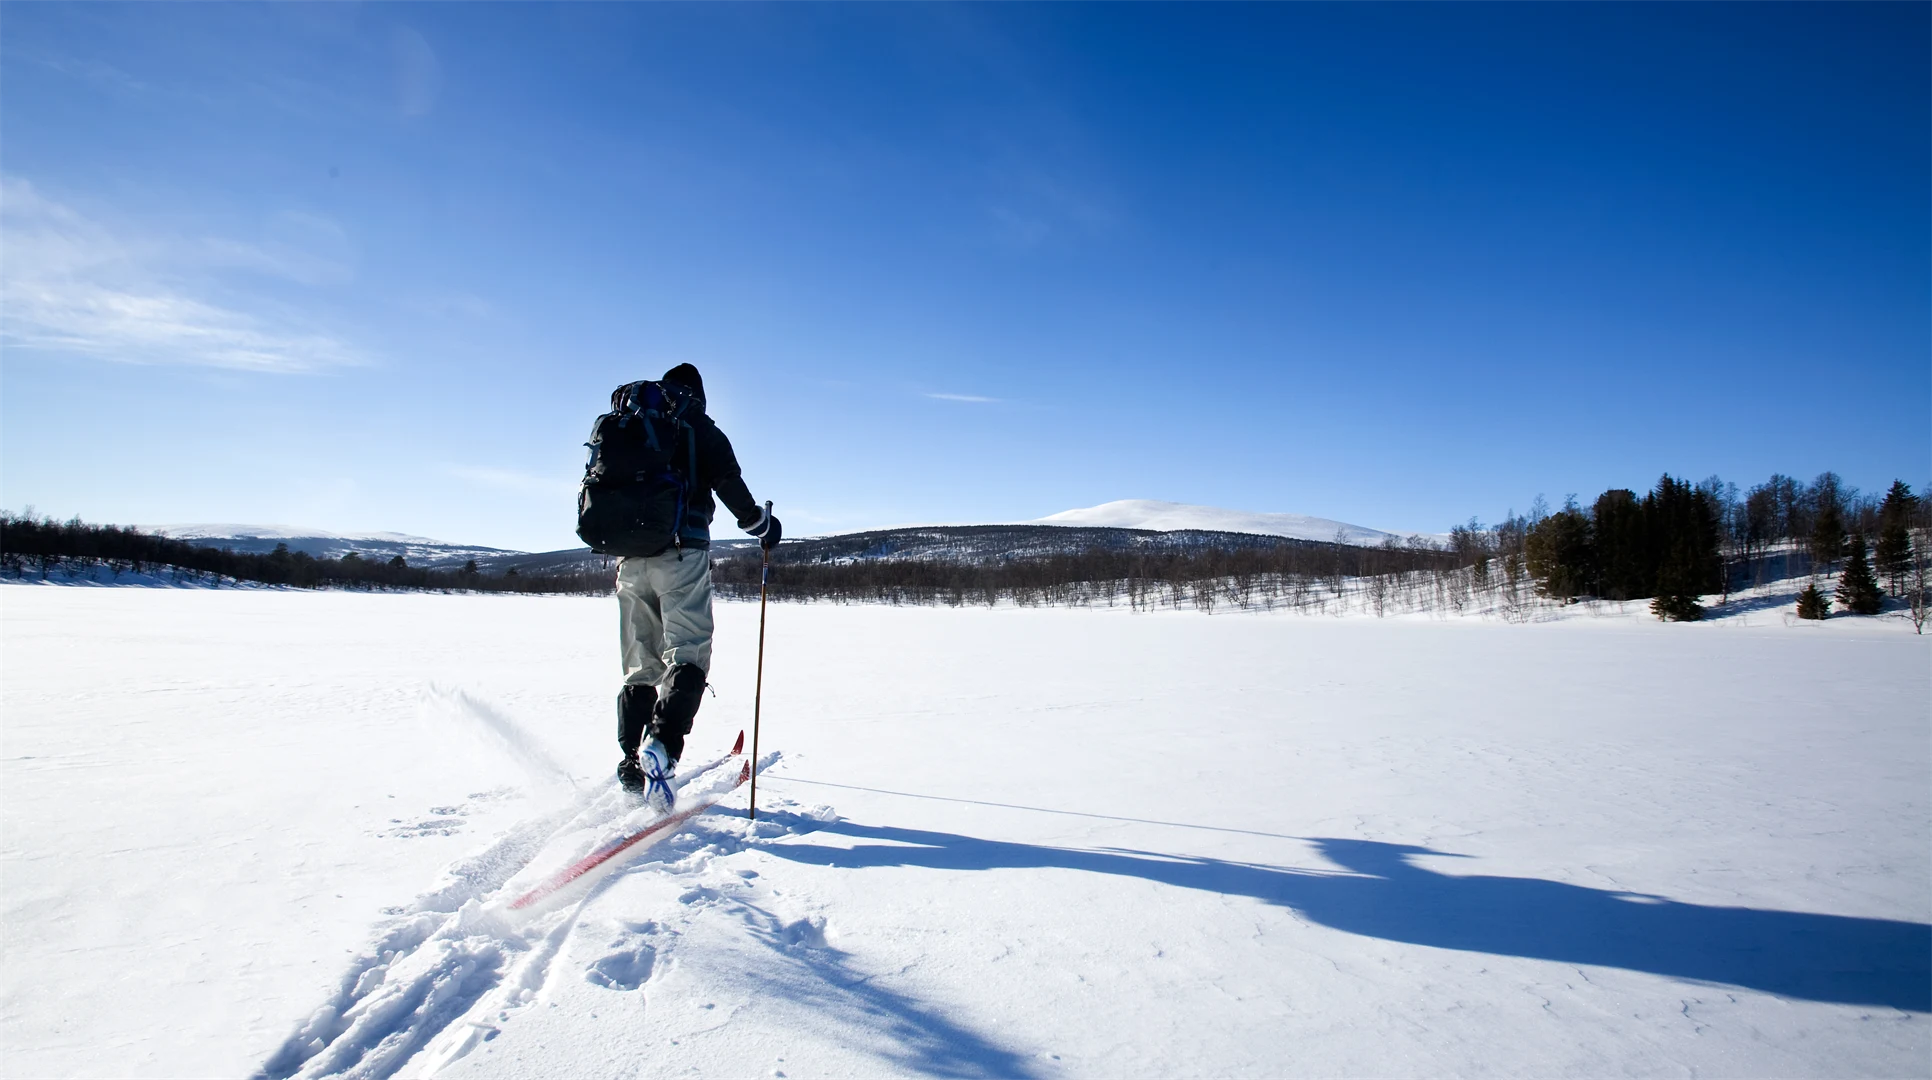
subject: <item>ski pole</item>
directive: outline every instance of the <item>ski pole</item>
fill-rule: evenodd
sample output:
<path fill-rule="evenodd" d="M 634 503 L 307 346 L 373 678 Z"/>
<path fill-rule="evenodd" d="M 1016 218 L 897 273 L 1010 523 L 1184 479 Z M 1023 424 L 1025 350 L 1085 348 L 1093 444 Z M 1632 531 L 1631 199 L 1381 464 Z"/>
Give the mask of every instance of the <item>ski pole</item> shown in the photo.
<path fill-rule="evenodd" d="M 762 694 L 762 666 L 764 649 L 766 614 L 766 602 L 770 563 L 770 550 L 761 543 L 760 615 L 754 703 L 754 715 L 749 802 L 749 819 L 756 821 L 756 786 Z M 769 500 L 764 507 L 768 518 L 772 504 Z"/>

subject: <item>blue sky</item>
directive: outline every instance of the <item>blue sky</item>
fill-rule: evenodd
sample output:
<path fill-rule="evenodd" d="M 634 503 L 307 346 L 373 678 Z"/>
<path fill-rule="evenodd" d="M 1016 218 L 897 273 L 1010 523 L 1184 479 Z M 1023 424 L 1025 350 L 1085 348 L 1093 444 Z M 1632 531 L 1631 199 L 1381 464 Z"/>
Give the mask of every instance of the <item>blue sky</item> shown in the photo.
<path fill-rule="evenodd" d="M 0 26 L 1 505 L 116 522 L 232 521 L 402 532 L 534 550 L 573 546 L 573 493 L 590 422 L 616 383 L 696 362 L 754 489 L 799 534 L 914 522 L 1020 520 L 1119 498 L 1160 498 L 1422 531 L 1675 474 L 1737 481 L 1834 469 L 1865 490 L 1932 478 L 1932 9 L 1924 5 L 794 5 L 10 5 Z"/>

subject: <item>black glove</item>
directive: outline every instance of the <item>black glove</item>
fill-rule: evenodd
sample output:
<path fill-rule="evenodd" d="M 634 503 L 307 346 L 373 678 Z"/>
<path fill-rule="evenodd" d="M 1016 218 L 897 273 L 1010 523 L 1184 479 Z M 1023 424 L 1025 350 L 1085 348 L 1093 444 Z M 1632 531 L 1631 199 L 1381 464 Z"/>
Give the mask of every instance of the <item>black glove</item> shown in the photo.
<path fill-rule="evenodd" d="M 763 549 L 768 551 L 777 545 L 782 537 L 782 524 L 770 511 L 771 504 L 768 502 L 762 507 L 759 519 L 751 525 L 742 526 L 747 533 L 759 539 Z"/>

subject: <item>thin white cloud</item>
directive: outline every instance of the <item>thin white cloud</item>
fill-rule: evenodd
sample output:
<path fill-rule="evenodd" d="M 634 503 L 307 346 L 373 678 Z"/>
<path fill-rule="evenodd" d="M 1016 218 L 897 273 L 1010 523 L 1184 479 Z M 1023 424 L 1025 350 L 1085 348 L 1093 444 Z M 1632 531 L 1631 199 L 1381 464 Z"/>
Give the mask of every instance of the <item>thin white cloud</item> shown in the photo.
<path fill-rule="evenodd" d="M 43 53 L 27 57 L 32 61 L 62 74 L 104 85 L 115 89 L 137 93 L 145 93 L 150 89 L 145 83 L 122 70 L 97 59 L 86 59 L 50 53 Z"/>
<path fill-rule="evenodd" d="M 929 392 L 922 395 L 928 398 L 938 400 L 968 403 L 983 404 L 999 403 L 1002 399 L 977 395 L 936 392 Z"/>
<path fill-rule="evenodd" d="M 397 101 L 403 116 L 412 118 L 428 115 L 434 108 L 442 87 L 442 73 L 436 52 L 422 34 L 411 28 L 404 26 L 396 29 L 392 37 L 392 51 L 395 67 Z"/>
<path fill-rule="evenodd" d="M 226 269 L 244 269 L 306 285 L 342 284 L 354 280 L 356 251 L 344 228 L 327 217 L 299 211 L 285 211 L 268 220 L 261 244 L 222 238 L 201 239 L 193 253 L 183 253 L 207 266 Z"/>
<path fill-rule="evenodd" d="M 275 311 L 245 312 L 217 301 L 169 272 L 176 267 L 210 262 L 280 268 L 285 276 L 300 280 L 318 273 L 314 264 L 290 271 L 288 256 L 221 241 L 204 240 L 185 244 L 127 238 L 45 196 L 25 180 L 0 176 L 0 342 L 9 347 L 50 350 L 137 364 L 198 366 L 273 373 L 308 372 L 366 362 L 355 349 L 332 336 L 301 326 L 298 320 Z"/>

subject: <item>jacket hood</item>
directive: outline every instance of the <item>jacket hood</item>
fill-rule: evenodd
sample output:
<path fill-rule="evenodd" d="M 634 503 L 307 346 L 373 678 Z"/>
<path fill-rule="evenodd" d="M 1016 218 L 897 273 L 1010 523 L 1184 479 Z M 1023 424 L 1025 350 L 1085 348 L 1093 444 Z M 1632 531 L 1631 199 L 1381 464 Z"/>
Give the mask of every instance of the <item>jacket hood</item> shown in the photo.
<path fill-rule="evenodd" d="M 679 384 L 695 392 L 700 401 L 704 400 L 705 394 L 701 376 L 697 368 L 689 363 L 682 363 L 665 372 L 660 381 Z"/>

